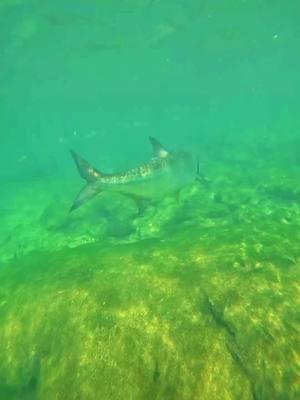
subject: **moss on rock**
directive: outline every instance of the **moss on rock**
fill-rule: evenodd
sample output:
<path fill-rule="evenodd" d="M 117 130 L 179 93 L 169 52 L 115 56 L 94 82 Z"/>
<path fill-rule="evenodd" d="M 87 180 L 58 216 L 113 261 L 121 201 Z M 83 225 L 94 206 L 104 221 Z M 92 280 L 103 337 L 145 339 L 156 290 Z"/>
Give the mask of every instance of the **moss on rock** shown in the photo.
<path fill-rule="evenodd" d="M 149 240 L 134 244 L 111 246 L 100 249 L 97 243 L 52 253 L 35 253 L 1 268 L 0 311 L 0 393 L 29 393 L 35 399 L 140 399 L 264 399 L 297 399 L 299 395 L 298 375 L 299 369 L 299 320 L 296 309 L 299 304 L 299 268 L 286 268 L 259 259 L 259 254 L 253 255 L 252 263 L 264 263 L 262 268 L 247 269 L 233 262 L 230 250 L 217 247 L 215 253 L 201 248 L 196 240 L 188 247 L 184 242 L 187 232 L 182 232 L 170 241 Z"/>

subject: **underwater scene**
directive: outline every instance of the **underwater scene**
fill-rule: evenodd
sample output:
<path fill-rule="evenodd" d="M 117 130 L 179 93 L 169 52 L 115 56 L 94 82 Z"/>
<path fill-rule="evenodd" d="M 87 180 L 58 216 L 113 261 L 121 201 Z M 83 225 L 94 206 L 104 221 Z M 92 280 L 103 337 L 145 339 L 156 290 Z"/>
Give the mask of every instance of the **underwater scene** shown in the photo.
<path fill-rule="evenodd" d="M 0 400 L 300 400 L 300 94 L 300 2 L 289 0 L 44 0 L 0 0 L 0 7 L 0 330 Z"/>

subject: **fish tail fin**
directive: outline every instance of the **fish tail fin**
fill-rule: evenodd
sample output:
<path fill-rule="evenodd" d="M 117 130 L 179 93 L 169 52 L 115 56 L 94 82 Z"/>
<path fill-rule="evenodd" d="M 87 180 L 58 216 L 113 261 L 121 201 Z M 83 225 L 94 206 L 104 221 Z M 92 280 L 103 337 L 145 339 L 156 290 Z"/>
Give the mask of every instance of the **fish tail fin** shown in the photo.
<path fill-rule="evenodd" d="M 97 179 L 98 178 L 104 175 L 102 173 L 92 166 L 84 159 L 72 150 L 70 150 L 71 155 L 75 163 L 79 173 L 81 177 L 89 183 L 96 181 Z"/>
<path fill-rule="evenodd" d="M 98 194 L 102 189 L 97 185 L 95 183 L 103 174 L 92 166 L 89 163 L 76 153 L 74 151 L 70 150 L 73 159 L 80 175 L 87 183 L 87 185 L 81 189 L 74 201 L 72 207 L 70 208 L 70 212 L 78 208 L 85 203 Z"/>

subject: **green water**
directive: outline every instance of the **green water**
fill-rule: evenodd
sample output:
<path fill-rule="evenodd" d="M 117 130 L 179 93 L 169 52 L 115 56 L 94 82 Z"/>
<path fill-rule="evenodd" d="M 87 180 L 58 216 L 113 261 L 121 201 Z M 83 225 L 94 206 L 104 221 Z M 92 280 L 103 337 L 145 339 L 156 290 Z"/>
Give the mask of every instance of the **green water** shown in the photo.
<path fill-rule="evenodd" d="M 300 399 L 300 123 L 299 119 L 300 59 L 300 4 L 291 0 L 259 1 L 133 0 L 73 1 L 1 0 L 0 5 L 0 353 L 0 400 L 270 400 Z M 198 157 L 201 178 L 157 200 L 149 199 L 141 207 L 138 200 L 119 193 L 103 192 L 70 215 L 69 209 L 83 184 L 68 151 L 73 149 L 102 171 L 109 173 L 125 170 L 146 162 L 153 157 L 148 135 L 154 136 L 170 151 L 185 150 Z"/>

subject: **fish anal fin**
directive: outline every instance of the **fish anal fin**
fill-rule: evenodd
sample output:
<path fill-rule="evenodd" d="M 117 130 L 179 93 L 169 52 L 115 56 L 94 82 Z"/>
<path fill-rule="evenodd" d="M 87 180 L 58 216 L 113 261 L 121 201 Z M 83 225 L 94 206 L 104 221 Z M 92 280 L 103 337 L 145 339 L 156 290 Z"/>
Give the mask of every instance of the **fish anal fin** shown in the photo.
<path fill-rule="evenodd" d="M 140 215 L 145 209 L 146 209 L 149 203 L 149 199 L 148 199 L 144 197 L 133 194 L 129 194 L 127 193 L 123 195 L 133 200 L 135 203 L 138 209 Z"/>
<path fill-rule="evenodd" d="M 153 149 L 154 157 L 162 158 L 167 157 L 169 153 L 168 152 L 156 139 L 150 136 L 149 137 L 150 142 L 152 145 Z"/>

